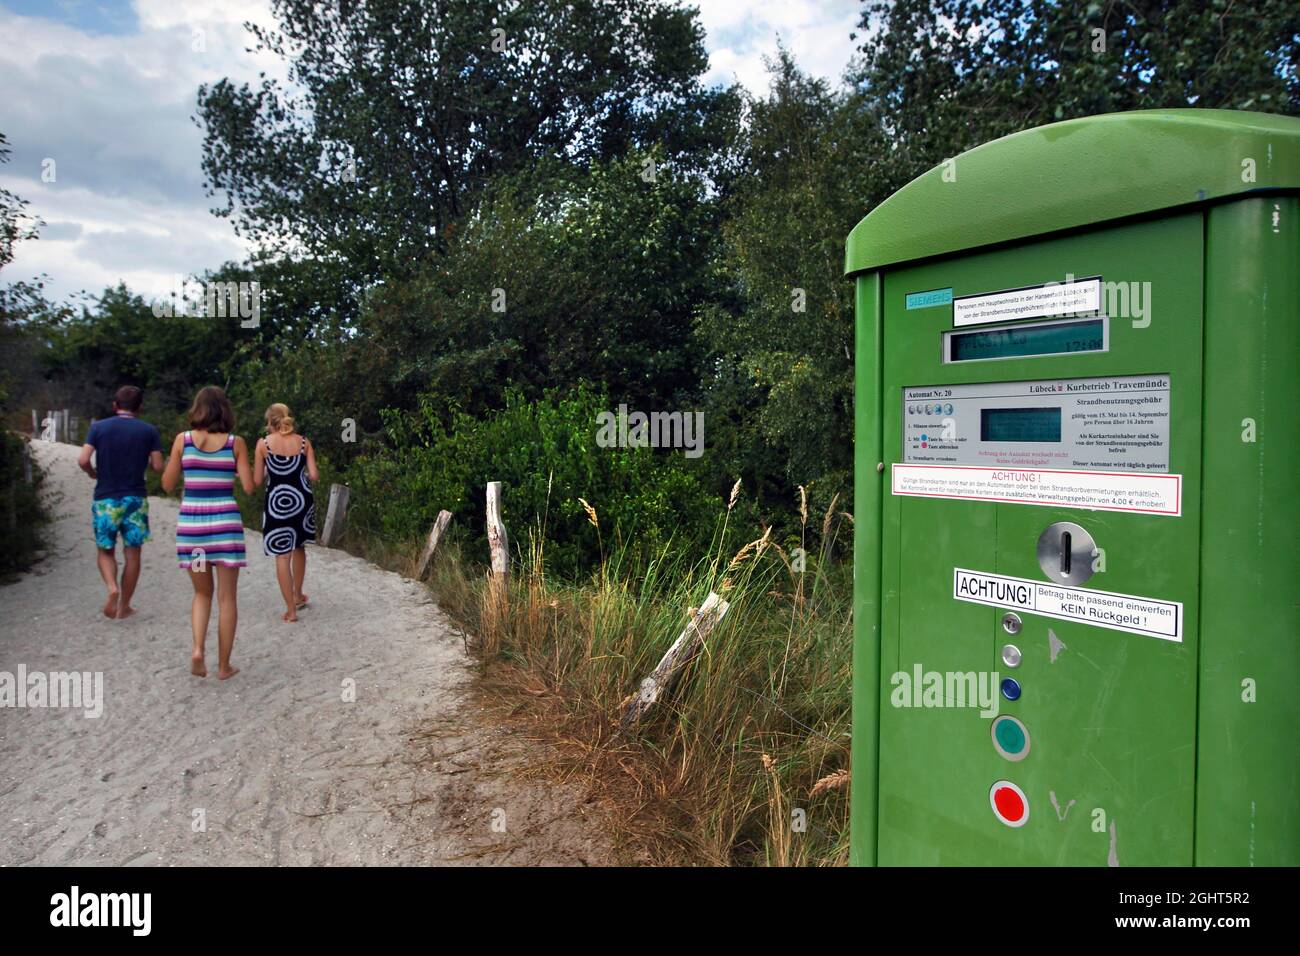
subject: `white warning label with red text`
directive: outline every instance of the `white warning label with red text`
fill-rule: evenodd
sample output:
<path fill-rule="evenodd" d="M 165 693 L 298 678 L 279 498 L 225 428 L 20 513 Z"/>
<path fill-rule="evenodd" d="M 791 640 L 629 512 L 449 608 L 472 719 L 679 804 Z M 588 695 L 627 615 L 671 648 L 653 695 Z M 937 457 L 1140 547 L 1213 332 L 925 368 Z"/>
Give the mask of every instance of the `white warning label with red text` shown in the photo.
<path fill-rule="evenodd" d="M 892 493 L 896 495 L 986 501 L 1172 516 L 1181 516 L 1181 475 L 1169 474 L 1050 470 L 996 467 L 928 465 L 894 463 L 891 470 Z"/>
<path fill-rule="evenodd" d="M 1148 636 L 1181 643 L 1183 639 L 1183 604 L 1129 595 L 954 568 L 954 598 L 967 602 L 1018 610 L 1047 617 Z"/>

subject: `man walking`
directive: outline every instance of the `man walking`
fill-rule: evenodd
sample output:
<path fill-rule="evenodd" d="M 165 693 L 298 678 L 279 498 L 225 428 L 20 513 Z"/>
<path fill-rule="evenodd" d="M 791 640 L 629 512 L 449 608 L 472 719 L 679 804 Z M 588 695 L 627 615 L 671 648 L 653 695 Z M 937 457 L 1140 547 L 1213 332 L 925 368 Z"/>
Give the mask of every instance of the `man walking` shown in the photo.
<path fill-rule="evenodd" d="M 124 619 L 135 612 L 130 603 L 140 575 L 142 545 L 149 539 L 148 510 L 144 473 L 147 466 L 160 473 L 163 469 L 161 441 L 157 428 L 136 418 L 143 401 L 142 389 L 127 384 L 117 390 L 113 403 L 114 417 L 95 422 L 90 428 L 79 458 L 79 466 L 96 482 L 92 511 L 98 566 L 109 594 L 102 612 L 109 618 Z M 122 537 L 124 565 L 119 584 L 115 545 L 118 535 Z"/>

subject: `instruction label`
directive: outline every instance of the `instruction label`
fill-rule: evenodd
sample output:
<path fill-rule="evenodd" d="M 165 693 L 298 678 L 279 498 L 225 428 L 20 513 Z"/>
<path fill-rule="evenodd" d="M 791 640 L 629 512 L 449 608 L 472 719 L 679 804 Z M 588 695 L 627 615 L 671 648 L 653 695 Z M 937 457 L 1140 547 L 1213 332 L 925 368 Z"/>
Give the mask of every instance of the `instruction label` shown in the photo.
<path fill-rule="evenodd" d="M 910 464 L 944 464 L 1086 471 L 1168 472 L 1169 468 L 1169 440 L 1171 409 L 1171 382 L 1168 374 L 1154 373 L 1147 375 L 1094 377 L 906 387 L 902 389 L 902 460 Z"/>
<path fill-rule="evenodd" d="M 1047 617 L 1148 636 L 1179 643 L 1183 640 L 1183 606 L 1181 602 L 1172 602 L 1077 587 L 1067 586 L 958 568 L 954 568 L 954 599 L 972 603 L 1019 610 Z"/>
<path fill-rule="evenodd" d="M 960 466 L 913 465 L 896 463 L 891 468 L 892 490 L 894 495 L 985 501 L 1171 516 L 1181 516 L 1181 475 L 1019 469 Z"/>
<path fill-rule="evenodd" d="M 1009 290 L 953 298 L 953 322 L 956 327 L 992 322 L 1053 316 L 1092 314 L 1101 309 L 1101 277 L 1093 277 L 1079 280 L 1056 282 Z"/>

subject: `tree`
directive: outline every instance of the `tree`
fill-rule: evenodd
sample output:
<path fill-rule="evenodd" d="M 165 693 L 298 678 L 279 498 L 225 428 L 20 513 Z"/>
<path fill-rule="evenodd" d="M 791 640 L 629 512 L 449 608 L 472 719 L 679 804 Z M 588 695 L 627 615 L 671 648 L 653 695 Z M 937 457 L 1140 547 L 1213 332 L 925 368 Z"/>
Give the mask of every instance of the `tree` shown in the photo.
<path fill-rule="evenodd" d="M 216 214 L 233 217 L 240 232 L 279 252 L 342 261 L 358 297 L 375 278 L 410 275 L 429 253 L 445 251 L 450 229 L 469 212 L 495 177 L 528 169 L 541 158 L 558 159 L 581 166 L 622 155 L 632 147 L 659 143 L 671 160 L 698 164 L 712 144 L 724 145 L 736 95 L 701 89 L 697 78 L 708 67 L 696 11 L 658 0 L 536 0 L 523 4 L 499 0 L 330 0 L 274 0 L 278 29 L 251 28 L 258 48 L 290 61 L 291 88 L 265 78 L 258 89 L 224 80 L 199 89 L 197 120 L 205 131 L 203 165 L 210 193 L 226 197 Z"/>
<path fill-rule="evenodd" d="M 920 173 L 969 148 L 1013 132 L 1065 119 L 1124 110 L 1183 107 L 1223 108 L 1297 114 L 1300 110 L 1300 7 L 1289 0 L 1142 0 L 1079 5 L 1041 0 L 867 0 L 859 26 L 866 34 L 851 80 L 862 94 L 861 108 L 889 136 L 889 149 L 873 158 L 881 182 L 892 192 Z"/>
<path fill-rule="evenodd" d="M 474 416 L 501 406 L 507 383 L 531 400 L 547 389 L 587 381 L 600 383 L 614 401 L 649 410 L 677 409 L 693 400 L 701 373 L 691 325 L 696 307 L 717 295 L 716 256 L 718 210 L 701 179 L 664 165 L 661 153 L 636 153 L 583 171 L 552 170 L 551 176 L 503 178 L 448 241 L 447 253 L 429 260 L 412 278 L 384 283 L 366 301 L 354 350 L 375 398 L 392 407 L 411 410 L 422 393 L 453 401 Z"/>
<path fill-rule="evenodd" d="M 27 212 L 28 202 L 8 189 L 0 188 L 0 270 L 13 260 L 13 251 L 15 244 L 23 240 L 36 238 L 41 221 Z M 4 134 L 0 132 L 0 164 L 9 162 L 12 151 Z"/>
<path fill-rule="evenodd" d="M 770 65 L 771 85 L 768 97 L 750 102 L 742 175 L 729 202 L 722 269 L 732 282 L 731 299 L 718 297 L 700 312 L 699 330 L 713 360 L 706 418 L 713 422 L 711 460 L 713 485 L 723 491 L 736 474 L 775 512 L 787 511 L 792 486 L 820 478 L 834 490 L 847 490 L 852 467 L 853 328 L 851 287 L 842 278 L 843 239 L 859 217 L 873 186 L 862 177 L 863 158 L 883 148 L 876 128 L 858 125 L 846 94 L 802 73 L 784 49 Z"/>

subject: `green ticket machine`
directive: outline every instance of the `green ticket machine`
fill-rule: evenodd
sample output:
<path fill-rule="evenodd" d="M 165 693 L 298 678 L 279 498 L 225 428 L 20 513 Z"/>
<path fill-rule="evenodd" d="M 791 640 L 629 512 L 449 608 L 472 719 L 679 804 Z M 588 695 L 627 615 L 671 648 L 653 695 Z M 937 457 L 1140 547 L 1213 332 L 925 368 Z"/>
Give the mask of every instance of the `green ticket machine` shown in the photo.
<path fill-rule="evenodd" d="M 1096 116 L 1022 132 L 958 155 L 910 183 L 862 219 L 847 239 L 846 268 L 856 290 L 855 642 L 852 759 L 852 860 L 861 865 L 1300 865 L 1300 120 L 1217 110 L 1167 110 Z"/>

